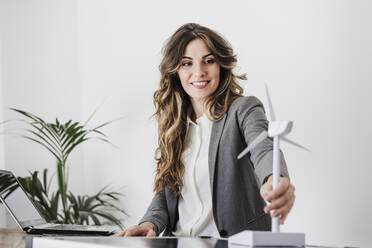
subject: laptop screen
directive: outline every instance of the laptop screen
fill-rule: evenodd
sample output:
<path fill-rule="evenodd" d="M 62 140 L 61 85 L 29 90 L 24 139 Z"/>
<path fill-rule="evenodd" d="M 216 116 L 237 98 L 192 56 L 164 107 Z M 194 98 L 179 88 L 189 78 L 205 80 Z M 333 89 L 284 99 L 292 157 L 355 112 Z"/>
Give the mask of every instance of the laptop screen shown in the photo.
<path fill-rule="evenodd" d="M 0 197 L 3 202 L 21 227 L 23 228 L 27 227 L 31 225 L 36 225 L 41 224 L 46 222 L 37 210 L 31 200 L 21 186 L 16 178 L 11 172 L 7 171 L 0 170 Z"/>

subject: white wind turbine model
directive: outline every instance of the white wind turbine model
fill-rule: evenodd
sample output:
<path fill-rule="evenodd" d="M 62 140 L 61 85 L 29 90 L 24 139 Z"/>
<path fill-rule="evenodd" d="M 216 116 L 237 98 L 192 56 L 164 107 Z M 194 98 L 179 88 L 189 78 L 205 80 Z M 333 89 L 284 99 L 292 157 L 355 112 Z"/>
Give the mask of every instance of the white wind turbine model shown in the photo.
<path fill-rule="evenodd" d="M 250 231 L 246 230 L 231 236 L 229 239 L 229 243 L 242 245 L 257 246 L 305 246 L 305 234 L 301 233 L 280 233 L 280 216 L 272 218 L 272 232 L 262 231 Z M 256 139 L 245 149 L 238 155 L 238 160 L 244 156 L 267 137 L 273 138 L 273 189 L 275 189 L 278 185 L 280 174 L 279 140 L 281 140 L 291 144 L 307 151 L 309 151 L 308 149 L 292 141 L 285 137 L 291 130 L 293 125 L 293 121 L 277 121 L 275 115 L 267 85 L 265 85 L 268 102 L 269 105 L 270 119 L 268 131 L 264 131 L 256 137 Z"/>

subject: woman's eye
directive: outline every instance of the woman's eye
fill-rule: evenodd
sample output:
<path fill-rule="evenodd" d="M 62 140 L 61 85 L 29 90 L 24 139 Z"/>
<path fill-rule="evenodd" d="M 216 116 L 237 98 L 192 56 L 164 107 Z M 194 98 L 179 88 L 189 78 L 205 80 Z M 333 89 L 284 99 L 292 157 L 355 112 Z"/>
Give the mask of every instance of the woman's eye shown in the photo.
<path fill-rule="evenodd" d="M 184 66 L 190 66 L 191 64 L 191 62 L 182 62 L 181 65 Z"/>
<path fill-rule="evenodd" d="M 211 64 L 215 62 L 215 59 L 208 59 L 204 62 L 207 64 Z"/>

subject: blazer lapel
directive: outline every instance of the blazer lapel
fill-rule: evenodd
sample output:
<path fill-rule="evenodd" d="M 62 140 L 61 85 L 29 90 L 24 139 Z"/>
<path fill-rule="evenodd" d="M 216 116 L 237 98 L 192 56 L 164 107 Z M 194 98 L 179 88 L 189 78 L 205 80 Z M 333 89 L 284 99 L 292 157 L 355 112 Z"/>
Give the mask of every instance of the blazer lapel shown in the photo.
<path fill-rule="evenodd" d="M 227 112 L 223 117 L 224 118 L 217 122 L 214 122 L 212 126 L 211 134 L 209 146 L 209 158 L 208 156 L 209 167 L 210 183 L 212 196 L 213 196 L 213 192 L 214 188 L 213 189 L 214 177 L 215 166 L 217 155 L 217 153 L 222 133 L 227 116 Z"/>

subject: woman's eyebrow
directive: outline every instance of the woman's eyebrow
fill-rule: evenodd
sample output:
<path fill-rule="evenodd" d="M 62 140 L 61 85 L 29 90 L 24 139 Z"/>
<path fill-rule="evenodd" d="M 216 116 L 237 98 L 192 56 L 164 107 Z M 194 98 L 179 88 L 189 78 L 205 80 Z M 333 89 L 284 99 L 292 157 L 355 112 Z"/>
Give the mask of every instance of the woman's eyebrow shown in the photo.
<path fill-rule="evenodd" d="M 192 58 L 191 57 L 183 56 L 182 59 L 188 59 L 192 60 Z M 208 54 L 207 54 L 201 57 L 204 58 L 214 54 L 210 53 Z"/>
<path fill-rule="evenodd" d="M 213 54 L 211 53 L 205 55 L 201 58 L 203 58 L 207 57 Z"/>

